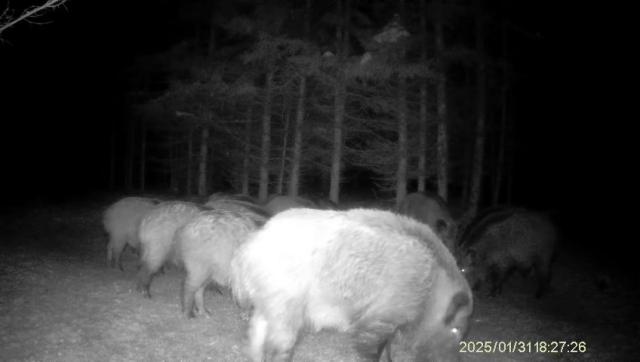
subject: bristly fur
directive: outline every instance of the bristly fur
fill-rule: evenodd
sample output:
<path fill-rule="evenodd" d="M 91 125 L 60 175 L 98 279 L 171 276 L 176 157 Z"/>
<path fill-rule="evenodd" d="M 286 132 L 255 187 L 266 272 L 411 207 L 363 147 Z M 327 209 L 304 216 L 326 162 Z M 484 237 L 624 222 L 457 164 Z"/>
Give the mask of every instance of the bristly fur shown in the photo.
<path fill-rule="evenodd" d="M 183 313 L 188 317 L 194 317 L 196 311 L 200 314 L 209 313 L 204 307 L 203 295 L 204 290 L 209 283 L 215 283 L 216 286 L 223 287 L 229 286 L 230 264 L 233 254 L 240 245 L 245 242 L 251 233 L 257 229 L 258 225 L 251 216 L 245 213 L 223 210 L 212 210 L 201 212 L 190 221 L 176 231 L 175 238 L 186 271 L 186 275 L 183 286 Z"/>
<path fill-rule="evenodd" d="M 457 355 L 458 344 L 467 328 L 468 319 L 473 307 L 472 297 L 468 284 L 458 269 L 454 258 L 435 233 L 427 226 L 411 218 L 380 210 L 354 209 L 347 211 L 292 209 L 275 216 L 247 242 L 238 249 L 231 263 L 231 286 L 238 304 L 254 306 L 249 332 L 251 359 L 260 362 L 266 355 L 281 359 L 291 357 L 300 330 L 306 325 L 313 330 L 329 328 L 350 332 L 357 350 L 364 358 L 377 359 L 386 351 L 389 356 L 405 352 L 414 359 L 446 360 Z"/>
<path fill-rule="evenodd" d="M 482 215 L 467 231 L 463 249 L 462 267 L 466 271 L 472 285 L 478 287 L 485 282 L 490 282 L 490 294 L 495 295 L 500 293 L 503 285 L 513 271 L 518 270 L 525 274 L 533 269 L 538 280 L 537 298 L 542 296 L 548 288 L 551 275 L 551 266 L 558 238 L 557 230 L 549 218 L 542 214 L 523 209 L 499 209 Z"/>
<path fill-rule="evenodd" d="M 188 202 L 176 201 L 161 202 L 156 206 L 141 220 L 139 230 L 139 238 L 142 249 L 141 259 L 140 260 L 141 266 L 137 278 L 137 289 L 142 292 L 146 297 L 150 297 L 150 285 L 153 277 L 166 263 L 170 263 L 180 265 L 181 261 L 180 255 L 176 252 L 174 236 L 176 230 L 196 216 L 203 208 L 196 204 Z"/>
<path fill-rule="evenodd" d="M 451 213 L 446 201 L 436 194 L 429 192 L 421 193 L 417 192 L 408 194 L 400 204 L 398 208 L 399 213 L 413 218 L 430 226 L 443 241 L 449 250 L 455 254 L 458 230 L 458 226 Z"/>

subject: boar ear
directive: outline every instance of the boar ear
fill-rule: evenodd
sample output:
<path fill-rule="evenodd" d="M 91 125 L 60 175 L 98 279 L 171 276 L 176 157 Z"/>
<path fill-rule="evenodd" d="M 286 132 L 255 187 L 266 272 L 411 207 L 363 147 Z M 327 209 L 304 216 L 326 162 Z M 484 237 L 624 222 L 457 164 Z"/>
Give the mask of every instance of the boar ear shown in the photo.
<path fill-rule="evenodd" d="M 466 261 L 467 261 L 469 265 L 473 265 L 475 262 L 477 258 L 477 253 L 475 249 L 468 249 L 466 253 Z"/>
<path fill-rule="evenodd" d="M 447 225 L 446 221 L 442 220 L 443 219 L 438 219 L 436 222 L 435 230 L 437 234 L 442 235 L 446 230 L 448 225 Z"/>

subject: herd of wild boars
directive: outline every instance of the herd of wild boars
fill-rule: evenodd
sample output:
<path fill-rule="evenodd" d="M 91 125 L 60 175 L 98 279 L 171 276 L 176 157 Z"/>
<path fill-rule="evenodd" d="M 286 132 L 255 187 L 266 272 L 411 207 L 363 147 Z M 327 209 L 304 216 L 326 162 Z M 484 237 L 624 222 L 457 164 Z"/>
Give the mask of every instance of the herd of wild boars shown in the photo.
<path fill-rule="evenodd" d="M 421 193 L 409 194 L 395 212 L 372 209 L 339 210 L 335 204 L 300 197 L 274 196 L 263 204 L 248 196 L 216 193 L 202 203 L 182 201 L 162 201 L 139 197 L 127 197 L 111 205 L 104 213 L 104 226 L 109 236 L 107 262 L 121 267 L 120 254 L 127 245 L 139 253 L 137 289 L 149 298 L 151 280 L 166 264 L 181 266 L 186 273 L 182 287 L 182 310 L 186 317 L 209 314 L 204 302 L 204 292 L 207 285 L 230 288 L 237 305 L 253 310 L 249 328 L 249 357 L 254 361 L 291 359 L 301 330 L 306 327 L 312 330 L 332 329 L 350 333 L 358 354 L 367 359 L 426 361 L 457 359 L 459 342 L 465 336 L 473 306 L 472 288 L 488 280 L 493 295 L 497 293 L 512 269 L 534 270 L 539 281 L 538 296 L 546 290 L 550 277 L 550 264 L 556 242 L 556 230 L 545 216 L 523 209 L 504 209 L 484 214 L 468 226 L 458 241 L 458 225 L 445 201 L 433 194 Z"/>
<path fill-rule="evenodd" d="M 104 227 L 109 235 L 109 241 L 107 247 L 107 260 L 110 265 L 117 265 L 123 270 L 120 255 L 127 245 L 140 254 L 137 279 L 137 289 L 147 297 L 151 297 L 150 288 L 153 277 L 166 265 L 174 265 L 186 268 L 189 272 L 187 280 L 189 284 L 187 290 L 193 289 L 194 297 L 185 292 L 184 300 L 191 304 L 195 298 L 197 312 L 202 312 L 202 285 L 195 286 L 197 280 L 204 278 L 208 281 L 213 281 L 222 286 L 229 284 L 222 280 L 229 273 L 225 270 L 218 270 L 213 273 L 211 269 L 220 267 L 219 263 L 228 264 L 230 260 L 223 261 L 219 258 L 226 252 L 225 258 L 229 259 L 236 247 L 247 238 L 249 233 L 265 223 L 275 213 L 294 207 L 321 207 L 314 202 L 301 197 L 278 196 L 272 197 L 264 206 L 249 196 L 217 193 L 212 195 L 202 204 L 186 201 L 160 201 L 155 199 L 140 197 L 126 197 L 114 203 L 105 211 L 103 219 Z M 213 255 L 208 261 L 209 265 L 203 265 L 204 260 L 194 260 L 201 255 L 193 252 L 195 250 Z M 185 314 L 194 315 L 192 308 L 185 306 Z M 213 238 L 217 240 L 207 243 L 203 242 Z"/>

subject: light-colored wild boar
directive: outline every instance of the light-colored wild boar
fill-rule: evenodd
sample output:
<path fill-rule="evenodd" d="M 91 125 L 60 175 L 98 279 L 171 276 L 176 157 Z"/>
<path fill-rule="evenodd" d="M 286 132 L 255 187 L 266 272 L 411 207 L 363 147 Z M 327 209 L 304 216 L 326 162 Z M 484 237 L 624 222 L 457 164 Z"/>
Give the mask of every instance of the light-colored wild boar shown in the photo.
<path fill-rule="evenodd" d="M 473 305 L 472 294 L 453 257 L 436 234 L 427 226 L 410 218 L 382 210 L 354 209 L 347 211 L 292 209 L 275 216 L 235 253 L 231 266 L 232 290 L 239 305 L 254 308 L 249 329 L 249 351 L 252 361 L 273 360 L 289 360 L 301 329 L 306 326 L 316 331 L 327 328 L 350 332 L 357 350 L 362 357 L 377 361 L 385 351 L 388 357 L 403 356 L 413 361 L 444 361 L 458 359 L 459 343 L 465 334 Z"/>
<path fill-rule="evenodd" d="M 238 246 L 245 242 L 249 234 L 255 230 L 259 225 L 253 216 L 233 211 L 213 210 L 201 212 L 177 231 L 175 237 L 186 272 L 186 276 L 183 287 L 183 313 L 188 317 L 194 317 L 196 312 L 200 314 L 209 313 L 204 306 L 204 291 L 206 286 L 212 282 L 218 286 L 225 287 L 229 286 L 230 263 L 233 254 Z"/>
<path fill-rule="evenodd" d="M 471 285 L 477 288 L 487 281 L 490 285 L 490 294 L 495 295 L 501 293 L 503 284 L 514 270 L 518 270 L 524 274 L 528 274 L 533 269 L 538 281 L 536 297 L 541 297 L 548 288 L 551 276 L 551 264 L 555 250 L 558 236 L 556 228 L 548 217 L 540 213 L 518 208 L 506 208 L 493 210 L 482 214 L 468 227 L 462 239 L 461 248 L 461 266 Z"/>
<path fill-rule="evenodd" d="M 139 197 L 126 197 L 114 203 L 106 209 L 103 215 L 103 222 L 104 228 L 110 237 L 107 246 L 107 264 L 113 267 L 118 266 L 120 270 L 123 270 L 121 255 L 127 246 L 136 251 L 139 247 L 138 228 L 140 221 L 159 201 L 154 199 Z"/>
<path fill-rule="evenodd" d="M 147 213 L 140 223 L 139 232 L 139 237 L 141 248 L 141 257 L 140 261 L 141 265 L 137 278 L 137 289 L 142 292 L 146 297 L 150 297 L 150 285 L 153 277 L 166 262 L 179 265 L 181 264 L 181 257 L 175 245 L 174 238 L 175 231 L 196 216 L 202 209 L 195 204 L 189 202 L 173 201 L 168 201 L 159 204 Z"/>
<path fill-rule="evenodd" d="M 412 217 L 430 226 L 441 238 L 450 251 L 455 254 L 458 225 L 453 218 L 446 202 L 438 195 L 430 192 L 422 193 L 417 192 L 408 194 L 401 203 L 398 209 L 399 213 Z"/>
<path fill-rule="evenodd" d="M 285 195 L 273 195 L 263 207 L 272 215 L 274 215 L 292 208 L 317 208 L 317 205 L 312 201 L 302 197 L 293 197 Z"/>

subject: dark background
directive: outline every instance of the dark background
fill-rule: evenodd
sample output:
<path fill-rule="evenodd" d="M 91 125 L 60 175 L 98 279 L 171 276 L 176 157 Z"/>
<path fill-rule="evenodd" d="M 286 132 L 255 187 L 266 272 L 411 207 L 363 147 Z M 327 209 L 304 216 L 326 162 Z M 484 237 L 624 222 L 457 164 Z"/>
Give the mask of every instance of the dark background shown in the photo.
<path fill-rule="evenodd" d="M 33 199 L 57 201 L 82 198 L 107 189 L 108 184 L 109 137 L 112 121 L 125 118 L 126 68 L 136 56 L 164 49 L 180 36 L 170 31 L 174 15 L 175 1 L 91 2 L 71 0 L 66 7 L 47 14 L 43 19 L 51 22 L 43 25 L 19 24 L 3 33 L 4 43 L 0 44 L 1 123 L 1 150 L 4 206 L 17 205 Z M 624 200 L 625 183 L 629 176 L 620 167 L 623 144 L 615 92 L 612 79 L 617 79 L 615 36 L 610 36 L 606 9 L 590 9 L 582 2 L 578 5 L 548 1 L 520 1 L 512 11 L 513 20 L 540 36 L 536 40 L 513 46 L 518 62 L 526 75 L 514 90 L 516 101 L 516 164 L 513 203 L 558 212 L 573 241 L 598 246 L 605 238 L 624 237 L 620 205 L 632 203 Z"/>

